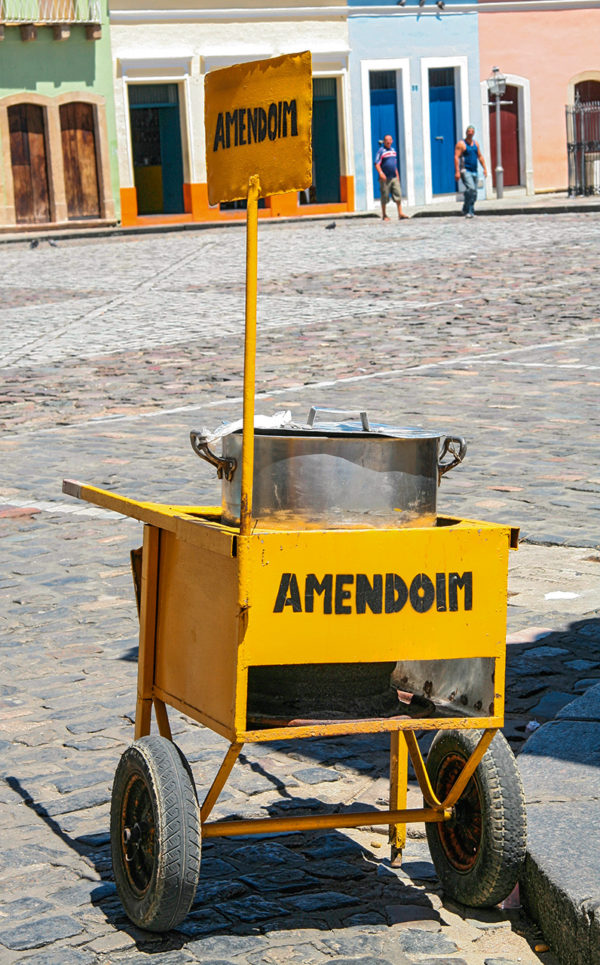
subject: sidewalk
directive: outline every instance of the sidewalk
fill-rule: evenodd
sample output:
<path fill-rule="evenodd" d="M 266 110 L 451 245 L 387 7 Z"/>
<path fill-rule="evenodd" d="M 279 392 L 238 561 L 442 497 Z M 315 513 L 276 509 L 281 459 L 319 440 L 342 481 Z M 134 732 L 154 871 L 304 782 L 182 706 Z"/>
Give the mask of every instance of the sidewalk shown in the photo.
<path fill-rule="evenodd" d="M 163 224 L 129 227 L 113 225 L 107 227 L 73 228 L 66 226 L 24 232 L 0 233 L 0 245 L 11 244 L 29 244 L 50 239 L 69 240 L 81 238 L 122 237 L 132 235 L 168 234 L 173 232 L 210 230 L 218 228 L 244 228 L 245 220 L 218 222 L 188 222 L 181 224 Z M 499 201 L 495 199 L 477 201 L 476 216 L 494 216 L 556 214 L 582 212 L 600 212 L 600 196 L 569 198 L 565 192 L 530 196 L 509 194 Z M 356 219 L 380 219 L 380 211 L 359 211 L 335 215 L 325 214 L 286 218 L 263 219 L 260 224 L 346 221 Z M 461 213 L 461 200 L 454 200 L 431 205 L 404 207 L 405 212 L 413 218 L 459 217 Z"/>
<path fill-rule="evenodd" d="M 530 737 L 518 758 L 527 801 L 528 825 L 528 855 L 522 884 L 522 897 L 529 912 L 538 923 L 562 965 L 598 965 L 600 961 L 600 823 L 598 819 L 598 800 L 600 796 L 600 685 L 596 685 L 561 709 L 555 719 L 545 724 Z"/>

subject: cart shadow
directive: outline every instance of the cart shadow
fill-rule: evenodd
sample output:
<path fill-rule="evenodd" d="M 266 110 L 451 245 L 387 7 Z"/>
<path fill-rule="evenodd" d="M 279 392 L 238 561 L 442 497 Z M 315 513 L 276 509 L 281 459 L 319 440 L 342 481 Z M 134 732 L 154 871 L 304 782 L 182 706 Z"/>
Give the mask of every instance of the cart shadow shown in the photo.
<path fill-rule="evenodd" d="M 89 903 L 99 909 L 110 926 L 131 936 L 139 950 L 151 955 L 184 948 L 193 942 L 195 953 L 210 951 L 216 959 L 227 958 L 235 941 L 263 941 L 278 932 L 278 946 L 289 930 L 291 944 L 297 941 L 297 928 L 325 932 L 362 926 L 386 927 L 400 921 L 418 928 L 441 921 L 424 888 L 438 882 L 432 864 L 427 859 L 407 860 L 401 869 L 394 869 L 387 858 L 379 858 L 344 833 L 336 831 L 250 835 L 203 842 L 200 882 L 190 913 L 177 929 L 163 935 L 151 934 L 133 926 L 123 911 L 111 874 L 110 837 L 105 828 L 94 834 L 71 836 L 41 803 L 37 802 L 15 776 L 7 776 L 6 783 L 45 824 L 54 836 L 93 866 L 102 881 L 89 883 Z M 264 809 L 274 817 L 283 809 L 304 814 L 324 806 L 313 798 L 294 797 L 281 786 L 286 798 Z M 371 805 L 357 801 L 351 808 L 376 811 Z"/>

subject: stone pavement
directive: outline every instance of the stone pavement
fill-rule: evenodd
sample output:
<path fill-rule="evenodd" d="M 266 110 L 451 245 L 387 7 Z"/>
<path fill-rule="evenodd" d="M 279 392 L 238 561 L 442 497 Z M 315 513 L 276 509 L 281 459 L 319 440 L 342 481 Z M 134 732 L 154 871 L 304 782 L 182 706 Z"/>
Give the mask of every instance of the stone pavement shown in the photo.
<path fill-rule="evenodd" d="M 421 963 L 552 962 L 541 935 L 519 906 L 481 915 L 443 902 L 421 828 L 413 827 L 403 869 L 390 868 L 385 837 L 375 830 L 209 842 L 204 848 L 201 885 L 193 913 L 178 931 L 160 939 L 129 927 L 113 891 L 108 844 L 109 791 L 118 758 L 131 739 L 135 691 L 137 622 L 128 564 L 129 549 L 141 543 L 140 525 L 61 496 L 64 475 L 137 497 L 181 503 L 219 503 L 219 484 L 189 448 L 188 430 L 240 416 L 244 235 L 240 228 L 213 231 L 58 243 L 4 248 L 0 289 L 3 305 L 0 536 L 3 553 L 1 627 L 0 740 L 6 764 L 0 791 L 0 877 L 0 962 L 65 963 L 144 962 L 238 962 L 242 965 L 337 962 Z M 600 678 L 598 509 L 600 505 L 598 283 L 594 271 L 600 216 L 581 213 L 479 220 L 433 219 L 383 225 L 374 219 L 348 220 L 327 231 L 322 223 L 260 226 L 258 412 L 287 408 L 302 418 L 311 403 L 367 408 L 380 420 L 433 425 L 470 441 L 465 464 L 445 477 L 438 497 L 441 512 L 522 525 L 523 543 L 511 556 L 506 732 L 517 751 L 531 732 L 530 721 L 544 722 Z M 220 800 L 215 817 L 337 805 L 380 806 L 386 792 L 388 751 L 383 737 L 267 745 L 244 752 Z M 222 739 L 172 713 L 175 737 L 189 758 L 200 790 L 209 784 L 225 749 Z"/>

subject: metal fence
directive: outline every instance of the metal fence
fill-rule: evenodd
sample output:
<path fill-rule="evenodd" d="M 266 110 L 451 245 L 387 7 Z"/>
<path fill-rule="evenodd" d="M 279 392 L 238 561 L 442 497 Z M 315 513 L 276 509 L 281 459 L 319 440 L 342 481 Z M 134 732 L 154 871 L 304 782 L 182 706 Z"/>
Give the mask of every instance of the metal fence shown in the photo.
<path fill-rule="evenodd" d="M 569 196 L 600 194 L 600 101 L 581 103 L 577 97 L 574 105 L 566 106 L 567 144 L 568 152 Z"/>
<path fill-rule="evenodd" d="M 90 24 L 96 24 L 101 22 L 101 0 L 0 0 L 0 24 L 73 24 L 77 23 Z"/>

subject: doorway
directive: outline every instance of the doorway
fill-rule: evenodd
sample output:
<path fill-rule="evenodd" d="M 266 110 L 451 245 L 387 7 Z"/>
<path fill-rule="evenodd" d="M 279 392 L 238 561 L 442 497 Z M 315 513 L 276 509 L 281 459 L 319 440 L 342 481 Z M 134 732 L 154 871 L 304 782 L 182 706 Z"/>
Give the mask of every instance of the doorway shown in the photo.
<path fill-rule="evenodd" d="M 432 189 L 433 195 L 454 193 L 456 189 L 454 170 L 454 153 L 457 136 L 457 122 L 455 70 L 452 66 L 447 68 L 428 68 L 429 94 L 430 144 L 431 157 Z"/>
<path fill-rule="evenodd" d="M 502 156 L 502 163 L 504 174 L 504 183 L 506 187 L 517 186 L 521 185 L 521 163 L 519 142 L 520 138 L 519 121 L 519 89 L 515 86 L 507 85 L 505 93 L 501 98 L 500 117 Z M 489 116 L 490 146 L 490 159 L 493 183 L 496 187 L 497 144 L 496 139 L 496 114 L 495 101 L 490 97 Z"/>
<path fill-rule="evenodd" d="M 173 84 L 129 84 L 129 100 L 134 182 L 136 188 L 138 214 L 179 213 L 184 212 L 183 187 L 183 161 L 179 107 L 178 85 Z"/>
<path fill-rule="evenodd" d="M 95 135 L 94 108 L 90 103 L 72 102 L 60 106 L 60 118 L 67 213 L 69 220 L 96 218 L 100 217 L 100 208 Z"/>
<path fill-rule="evenodd" d="M 337 82 L 335 76 L 326 78 L 313 78 L 312 154 L 313 158 L 313 174 L 311 187 L 306 191 L 300 192 L 300 203 L 307 204 L 339 203 L 341 199 L 340 190 L 340 156 L 338 126 L 338 111 Z"/>
<path fill-rule="evenodd" d="M 50 222 L 50 211 L 44 109 L 38 105 L 24 103 L 10 106 L 8 112 L 11 162 L 13 179 L 16 222 L 22 224 L 36 224 Z"/>
<path fill-rule="evenodd" d="M 395 70 L 369 71 L 369 82 L 371 133 L 371 156 L 374 160 L 386 134 L 390 134 L 393 138 L 395 151 L 399 154 L 399 143 L 398 102 Z M 379 179 L 375 172 L 373 176 L 373 197 L 378 200 L 380 196 L 380 188 Z M 398 166 L 402 180 L 403 176 L 398 160 Z"/>

